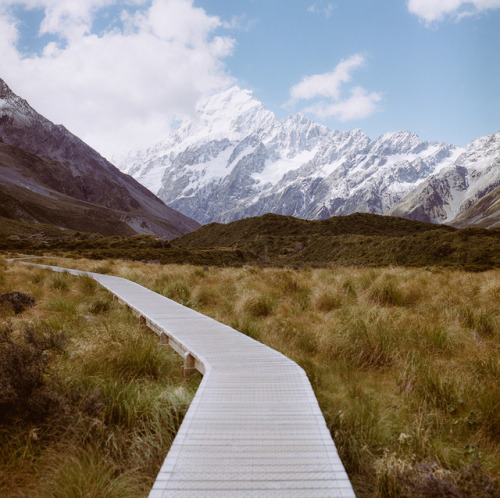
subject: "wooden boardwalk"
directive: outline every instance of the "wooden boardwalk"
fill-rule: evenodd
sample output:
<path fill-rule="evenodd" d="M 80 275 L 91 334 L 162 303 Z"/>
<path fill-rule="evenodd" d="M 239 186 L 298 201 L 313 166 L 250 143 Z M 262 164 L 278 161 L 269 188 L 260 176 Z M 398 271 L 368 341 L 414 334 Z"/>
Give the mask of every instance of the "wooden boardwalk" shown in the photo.
<path fill-rule="evenodd" d="M 123 278 L 37 264 L 56 271 L 90 275 L 132 309 L 144 323 L 159 335 L 163 343 L 171 346 L 185 358 L 185 368 L 195 368 L 203 374 L 203 379 L 152 488 L 149 498 L 176 498 L 211 497 L 215 498 L 274 497 L 298 498 L 349 497 L 355 496 L 321 412 L 309 381 L 303 369 L 287 357 L 231 328 Z"/>

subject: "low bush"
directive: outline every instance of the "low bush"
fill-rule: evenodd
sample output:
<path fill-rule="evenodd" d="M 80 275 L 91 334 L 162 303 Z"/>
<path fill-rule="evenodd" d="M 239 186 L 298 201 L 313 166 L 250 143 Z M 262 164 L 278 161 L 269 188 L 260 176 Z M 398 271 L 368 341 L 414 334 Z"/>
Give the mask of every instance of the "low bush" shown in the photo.
<path fill-rule="evenodd" d="M 254 318 L 265 317 L 269 316 L 272 312 L 274 307 L 273 303 L 270 297 L 263 295 L 250 294 L 244 298 L 241 305 L 241 308 L 244 313 Z"/>
<path fill-rule="evenodd" d="M 108 298 L 97 297 L 93 298 L 88 307 L 90 313 L 97 314 L 101 314 L 107 312 L 110 308 L 113 302 Z"/>
<path fill-rule="evenodd" d="M 68 290 L 69 286 L 67 277 L 68 273 L 66 272 L 59 272 L 52 274 L 49 280 L 49 285 L 52 289 L 56 289 L 63 292 Z"/>
<path fill-rule="evenodd" d="M 168 282 L 162 290 L 161 293 L 162 294 L 169 298 L 177 301 L 184 305 L 188 304 L 191 298 L 191 289 L 186 283 L 181 280 L 173 280 Z"/>
<path fill-rule="evenodd" d="M 317 310 L 321 312 L 327 313 L 333 310 L 337 309 L 341 307 L 343 302 L 339 295 L 328 292 L 321 294 L 317 296 L 315 300 L 314 305 Z"/>
<path fill-rule="evenodd" d="M 54 388 L 54 380 L 51 375 L 49 360 L 52 353 L 61 353 L 64 349 L 66 338 L 64 334 L 51 331 L 41 331 L 27 326 L 24 335 L 24 341 L 17 341 L 12 336 L 12 329 L 5 327 L 0 332 L 0 391 L 2 395 L 0 399 L 0 423 L 9 424 L 17 421 L 37 423 L 57 414 L 61 409 L 61 397 Z"/>

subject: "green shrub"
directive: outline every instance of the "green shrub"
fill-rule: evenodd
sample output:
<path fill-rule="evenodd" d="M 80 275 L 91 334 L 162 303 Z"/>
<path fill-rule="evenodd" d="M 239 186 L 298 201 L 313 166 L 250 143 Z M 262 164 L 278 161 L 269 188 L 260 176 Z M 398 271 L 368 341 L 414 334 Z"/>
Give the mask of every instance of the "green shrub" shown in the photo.
<path fill-rule="evenodd" d="M 462 310 L 460 318 L 462 323 L 467 327 L 471 329 L 480 335 L 485 336 L 492 336 L 496 328 L 497 316 L 497 311 L 491 310 L 484 311 L 480 309 L 479 310 L 475 310 L 470 307 L 467 307 Z"/>
<path fill-rule="evenodd" d="M 65 297 L 56 297 L 47 302 L 47 308 L 51 311 L 53 311 L 61 314 L 64 319 L 70 319 L 74 317 L 77 313 L 78 308 L 76 302 L 72 299 Z"/>
<path fill-rule="evenodd" d="M 69 288 L 68 282 L 67 278 L 68 274 L 67 272 L 57 272 L 50 276 L 50 282 L 49 284 L 51 288 L 56 289 L 62 291 L 67 291 Z"/>
<path fill-rule="evenodd" d="M 97 497 L 117 498 L 137 496 L 137 489 L 143 487 L 136 476 L 121 470 L 119 463 L 115 461 L 107 454 L 103 460 L 103 450 L 95 443 L 90 442 L 80 447 L 51 455 L 50 471 L 45 481 L 41 483 L 37 491 L 42 496 L 57 498 L 66 498 Z"/>
<path fill-rule="evenodd" d="M 88 275 L 82 275 L 78 280 L 79 288 L 81 292 L 85 295 L 91 295 L 95 293 L 98 288 L 98 284 L 96 280 L 90 276 Z"/>
<path fill-rule="evenodd" d="M 260 330 L 257 323 L 253 320 L 247 317 L 240 321 L 237 321 L 231 324 L 234 329 L 239 331 L 244 334 L 258 341 L 260 337 Z"/>
<path fill-rule="evenodd" d="M 172 280 L 162 289 L 162 294 L 169 298 L 178 302 L 185 305 L 188 304 L 191 298 L 191 290 L 185 282 L 181 280 Z"/>

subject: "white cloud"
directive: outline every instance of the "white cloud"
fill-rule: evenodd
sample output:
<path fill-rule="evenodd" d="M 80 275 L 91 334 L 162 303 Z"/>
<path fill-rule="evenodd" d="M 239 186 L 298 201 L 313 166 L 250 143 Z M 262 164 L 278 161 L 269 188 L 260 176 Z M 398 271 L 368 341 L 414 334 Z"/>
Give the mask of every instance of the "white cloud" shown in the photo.
<path fill-rule="evenodd" d="M 316 97 L 326 97 L 335 99 L 339 98 L 342 84 L 349 82 L 352 79 L 351 72 L 365 63 L 365 58 L 360 54 L 355 54 L 348 59 L 340 62 L 332 72 L 307 76 L 302 79 L 302 81 L 292 87 L 290 91 L 291 101 L 293 103 L 299 100 L 304 99 L 308 100 Z"/>
<path fill-rule="evenodd" d="M 322 119 L 333 117 L 343 122 L 354 120 L 364 119 L 370 116 L 379 110 L 378 104 L 382 101 L 382 94 L 375 92 L 369 93 L 361 87 L 356 87 L 350 90 L 351 96 L 345 100 L 341 100 L 331 103 L 319 103 L 304 109 L 304 112 L 311 113 Z"/>
<path fill-rule="evenodd" d="M 324 15 L 326 19 L 330 18 L 332 14 L 335 7 L 332 3 L 325 4 L 322 2 L 318 2 L 311 4 L 307 9 L 308 12 L 317 14 Z"/>
<path fill-rule="evenodd" d="M 33 107 L 50 119 L 65 126 L 99 151 L 109 157 L 132 148 L 148 145 L 170 130 L 172 124 L 192 113 L 196 102 L 202 94 L 227 86 L 232 81 L 224 65 L 224 59 L 233 53 L 234 40 L 226 36 L 217 36 L 217 30 L 223 27 L 223 22 L 217 17 L 208 15 L 203 9 L 194 7 L 192 0 L 156 0 L 133 11 L 127 11 L 127 5 L 143 5 L 143 0 L 80 0 L 73 2 L 62 0 L 3 0 L 0 16 L 0 50 L 3 71 L 0 75 L 14 91 L 28 100 Z M 16 46 L 19 35 L 13 15 L 6 7 L 22 4 L 28 8 L 44 8 L 45 16 L 39 32 L 56 34 L 64 43 L 51 42 L 46 44 L 40 55 L 28 55 L 20 53 Z M 92 25 L 99 13 L 99 9 L 111 5 L 119 7 L 123 27 L 119 24 L 100 35 L 92 33 Z"/>
<path fill-rule="evenodd" d="M 98 9 L 114 4 L 117 0 L 81 0 L 75 1 L 53 0 L 6 0 L 2 2 L 2 7 L 16 6 L 25 8 L 29 10 L 36 9 L 44 9 L 44 17 L 39 30 L 40 34 L 44 34 L 48 33 L 62 35 L 66 38 L 71 38 L 88 32 L 91 27 L 93 15 Z"/>
<path fill-rule="evenodd" d="M 477 14 L 487 10 L 500 8 L 500 0 L 412 0 L 408 0 L 408 8 L 410 12 L 418 16 L 428 24 L 437 21 L 442 21 L 445 17 L 450 16 L 458 20 L 464 17 Z"/>
<path fill-rule="evenodd" d="M 307 113 L 311 113 L 321 119 L 332 117 L 344 121 L 366 118 L 379 110 L 379 104 L 382 99 L 382 94 L 375 92 L 369 92 L 359 86 L 349 89 L 350 96 L 343 99 L 343 87 L 352 80 L 352 72 L 366 63 L 365 57 L 360 54 L 356 54 L 340 62 L 331 72 L 304 77 L 299 83 L 290 88 L 290 99 L 287 105 L 294 105 L 303 100 L 325 99 L 306 107 L 303 111 Z"/>

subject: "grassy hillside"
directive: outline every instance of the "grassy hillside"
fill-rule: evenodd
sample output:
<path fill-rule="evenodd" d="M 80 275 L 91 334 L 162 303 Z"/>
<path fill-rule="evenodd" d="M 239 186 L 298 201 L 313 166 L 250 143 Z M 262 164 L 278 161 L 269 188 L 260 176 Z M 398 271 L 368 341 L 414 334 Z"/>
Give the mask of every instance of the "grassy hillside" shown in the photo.
<path fill-rule="evenodd" d="M 172 246 L 167 240 L 155 236 L 137 235 L 130 237 L 107 237 L 97 234 L 82 233 L 72 231 L 55 233 L 55 228 L 46 232 L 41 225 L 9 223 L 4 226 L 0 217 L 0 250 L 14 254 L 18 253 L 40 255 L 58 255 L 76 258 L 85 257 L 92 259 L 116 258 L 161 263 L 186 263 L 206 265 L 242 265 L 245 261 L 243 254 L 239 251 L 224 248 L 204 249 L 192 251 Z M 14 228 L 14 241 L 11 235 L 6 234 Z"/>
<path fill-rule="evenodd" d="M 60 260 L 58 264 L 119 275 L 137 282 L 225 323 L 282 352 L 300 364 L 307 372 L 341 457 L 359 497 L 435 496 L 472 497 L 497 497 L 500 492 L 500 371 L 498 357 L 500 342 L 500 269 L 479 274 L 453 270 L 389 268 L 373 269 L 334 268 L 329 269 L 223 268 L 204 268 L 185 265 L 157 267 L 131 262 Z"/>
<path fill-rule="evenodd" d="M 311 237 L 324 236 L 355 235 L 393 237 L 411 235 L 436 230 L 444 232 L 455 231 L 451 227 L 409 220 L 403 218 L 379 216 L 366 213 L 355 213 L 347 216 L 338 216 L 323 220 L 305 220 L 288 216 L 272 214 L 249 218 L 227 224 L 213 223 L 204 226 L 197 230 L 178 239 L 179 245 L 187 247 L 204 247 L 240 245 L 260 237 L 301 236 Z"/>
<path fill-rule="evenodd" d="M 15 263 L 7 264 L 0 258 L 0 294 L 19 291 L 36 298 L 36 306 L 16 315 L 13 308 L 5 304 L 0 309 L 0 488 L 2 497 L 130 497 L 147 496 L 167 452 L 196 389 L 198 378 L 184 379 L 180 374 L 181 358 L 171 350 L 158 346 L 158 336 L 140 327 L 138 320 L 92 279 L 51 272 Z"/>
<path fill-rule="evenodd" d="M 65 230 L 53 225 L 48 224 L 24 222 L 0 216 L 0 239 L 5 240 L 11 236 L 16 236 L 22 239 L 26 239 L 34 235 L 42 233 L 48 238 L 55 239 L 71 236 L 73 236 L 75 232 L 70 230 Z"/>

